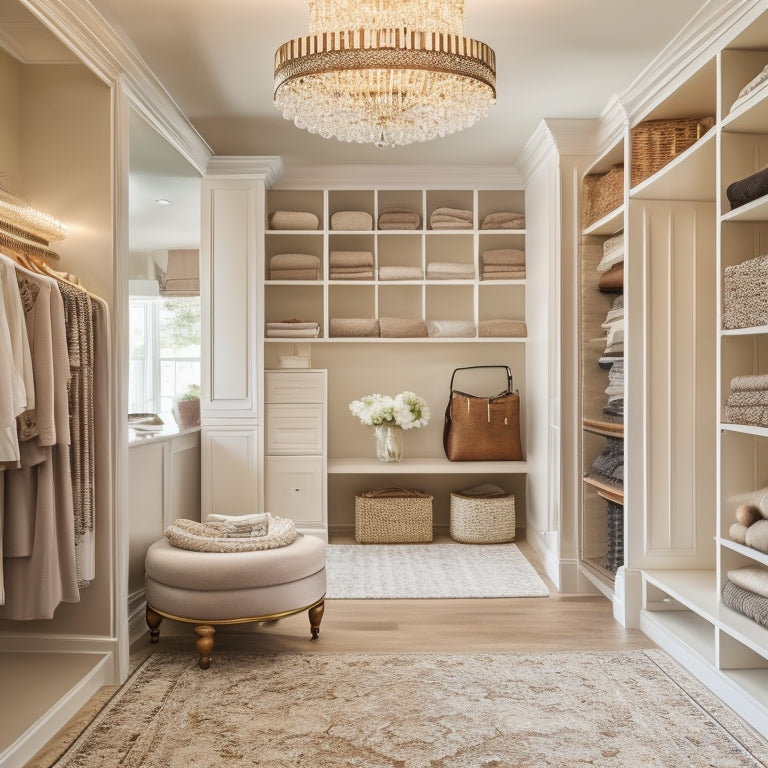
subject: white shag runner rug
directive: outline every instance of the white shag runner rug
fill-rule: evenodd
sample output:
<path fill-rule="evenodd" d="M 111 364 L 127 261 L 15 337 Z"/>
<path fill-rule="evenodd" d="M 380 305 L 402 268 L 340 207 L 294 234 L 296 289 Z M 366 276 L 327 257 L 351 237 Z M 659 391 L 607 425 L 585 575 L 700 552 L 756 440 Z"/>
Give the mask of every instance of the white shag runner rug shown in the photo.
<path fill-rule="evenodd" d="M 328 545 L 326 559 L 327 586 L 326 599 L 397 599 L 537 597 L 549 596 L 548 588 L 515 544 L 471 545 L 455 543 L 431 544 L 374 544 Z"/>

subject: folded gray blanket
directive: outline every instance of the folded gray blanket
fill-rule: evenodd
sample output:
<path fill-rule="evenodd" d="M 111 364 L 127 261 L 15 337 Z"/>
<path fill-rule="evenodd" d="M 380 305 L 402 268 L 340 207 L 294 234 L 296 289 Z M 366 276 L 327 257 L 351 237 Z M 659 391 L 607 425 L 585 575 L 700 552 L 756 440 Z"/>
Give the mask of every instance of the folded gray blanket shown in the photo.
<path fill-rule="evenodd" d="M 292 211 L 275 211 L 269 215 L 268 219 L 270 228 L 274 230 L 316 230 L 319 225 L 319 218 L 314 214 L 310 212 Z"/>
<path fill-rule="evenodd" d="M 738 181 L 734 182 L 727 187 L 726 194 L 733 210 L 734 209 L 768 194 L 768 167 L 758 172 Z"/>
<path fill-rule="evenodd" d="M 405 318 L 381 317 L 379 319 L 380 333 L 381 337 L 398 338 L 423 337 L 427 336 L 427 328 L 424 321 L 415 319 Z"/>
<path fill-rule="evenodd" d="M 768 598 L 762 596 L 738 586 L 728 579 L 722 588 L 722 600 L 723 604 L 752 619 L 762 626 L 768 627 Z"/>
<path fill-rule="evenodd" d="M 380 337 L 379 321 L 374 318 L 331 318 L 329 323 L 330 337 Z"/>

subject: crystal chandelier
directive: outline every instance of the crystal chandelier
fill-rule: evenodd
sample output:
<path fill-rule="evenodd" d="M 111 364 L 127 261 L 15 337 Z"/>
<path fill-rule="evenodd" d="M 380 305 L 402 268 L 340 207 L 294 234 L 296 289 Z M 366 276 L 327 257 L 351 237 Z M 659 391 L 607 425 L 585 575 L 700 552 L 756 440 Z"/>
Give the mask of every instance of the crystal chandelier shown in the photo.
<path fill-rule="evenodd" d="M 326 138 L 391 147 L 442 137 L 470 127 L 485 115 L 495 102 L 495 52 L 484 43 L 464 37 L 464 0 L 309 0 L 309 35 L 284 43 L 275 53 L 274 100 L 280 112 L 299 127 Z"/>

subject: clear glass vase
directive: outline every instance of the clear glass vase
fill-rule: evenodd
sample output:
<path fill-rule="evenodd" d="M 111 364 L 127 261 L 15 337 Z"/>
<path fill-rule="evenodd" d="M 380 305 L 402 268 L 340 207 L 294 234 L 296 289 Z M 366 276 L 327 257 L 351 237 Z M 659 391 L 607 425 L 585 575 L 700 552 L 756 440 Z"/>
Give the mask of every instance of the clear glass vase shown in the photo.
<path fill-rule="evenodd" d="M 383 462 L 400 462 L 403 456 L 403 443 L 402 428 L 396 425 L 374 425 L 374 433 L 376 441 L 376 446 L 377 458 Z"/>

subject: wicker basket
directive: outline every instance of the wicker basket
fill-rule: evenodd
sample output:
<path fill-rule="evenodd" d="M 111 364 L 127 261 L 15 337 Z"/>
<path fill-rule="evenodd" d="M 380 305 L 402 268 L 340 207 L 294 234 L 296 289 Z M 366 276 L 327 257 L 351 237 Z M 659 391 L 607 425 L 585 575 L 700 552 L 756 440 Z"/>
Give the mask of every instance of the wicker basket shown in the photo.
<path fill-rule="evenodd" d="M 635 186 L 655 173 L 697 141 L 714 125 L 714 118 L 710 116 L 701 117 L 652 120 L 643 122 L 631 130 L 631 186 Z"/>
<path fill-rule="evenodd" d="M 768 254 L 764 254 L 752 259 L 725 268 L 723 280 L 723 302 L 722 325 L 724 330 L 768 325 Z"/>
<path fill-rule="evenodd" d="M 355 497 L 355 538 L 358 543 L 378 543 L 382 544 L 431 542 L 433 538 L 433 513 L 432 508 L 433 496 L 419 491 L 410 491 L 406 489 L 375 489 L 362 492 Z"/>
<path fill-rule="evenodd" d="M 584 226 L 588 226 L 602 218 L 612 211 L 620 207 L 624 200 L 624 167 L 620 163 L 605 174 L 590 174 L 584 177 L 583 188 Z"/>
<path fill-rule="evenodd" d="M 514 495 L 488 497 L 468 496 L 452 492 L 450 510 L 450 537 L 459 542 L 485 544 L 513 542 L 515 538 L 515 502 Z"/>

